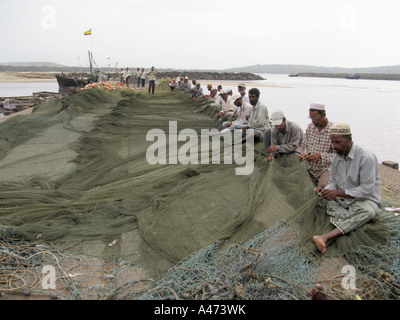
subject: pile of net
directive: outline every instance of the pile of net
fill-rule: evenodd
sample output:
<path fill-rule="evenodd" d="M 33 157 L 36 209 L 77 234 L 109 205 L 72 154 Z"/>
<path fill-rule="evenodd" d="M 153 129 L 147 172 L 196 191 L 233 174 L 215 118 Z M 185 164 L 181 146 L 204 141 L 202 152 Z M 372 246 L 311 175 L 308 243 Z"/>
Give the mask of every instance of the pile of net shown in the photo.
<path fill-rule="evenodd" d="M 293 155 L 268 163 L 264 162 L 263 146 L 261 142 L 254 146 L 251 163 L 237 163 L 228 140 L 200 135 L 203 130 L 220 130 L 222 125 L 213 119 L 209 99 L 191 99 L 186 92 L 157 91 L 153 96 L 139 90 L 102 90 L 91 88 L 51 100 L 35 108 L 30 116 L 14 117 L 0 124 L 0 235 L 2 240 L 0 258 L 1 275 L 0 292 L 20 293 L 24 290 L 40 294 L 52 292 L 66 299 L 309 299 L 309 290 L 317 283 L 324 284 L 330 296 L 339 299 L 397 299 L 399 295 L 399 218 L 383 211 L 379 217 L 350 236 L 335 242 L 323 256 L 318 253 L 309 236 L 317 229 L 322 231 L 330 227 L 318 206 L 313 186 L 304 164 Z M 238 175 L 236 169 L 251 166 L 250 174 Z M 354 270 L 356 277 L 354 286 L 347 271 Z M 50 287 L 49 280 L 55 273 L 56 289 Z M 166 149 L 153 147 L 160 142 L 166 142 Z M 239 152 L 249 152 L 244 144 Z M 199 156 L 195 162 L 192 152 Z"/>

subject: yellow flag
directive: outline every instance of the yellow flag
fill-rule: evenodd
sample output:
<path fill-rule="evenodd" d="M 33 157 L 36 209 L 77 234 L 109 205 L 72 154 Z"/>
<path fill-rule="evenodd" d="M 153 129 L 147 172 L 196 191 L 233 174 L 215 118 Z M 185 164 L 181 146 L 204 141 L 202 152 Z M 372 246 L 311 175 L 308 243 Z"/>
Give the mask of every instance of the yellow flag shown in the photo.
<path fill-rule="evenodd" d="M 85 32 L 84 31 L 84 35 L 91 35 L 92 34 L 92 30 L 91 29 Z"/>

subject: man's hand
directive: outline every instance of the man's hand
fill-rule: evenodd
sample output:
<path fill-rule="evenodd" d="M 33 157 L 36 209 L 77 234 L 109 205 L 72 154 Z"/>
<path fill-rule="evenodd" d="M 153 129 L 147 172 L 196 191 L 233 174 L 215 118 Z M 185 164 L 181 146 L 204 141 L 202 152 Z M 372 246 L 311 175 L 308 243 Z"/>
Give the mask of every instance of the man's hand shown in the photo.
<path fill-rule="evenodd" d="M 315 163 L 316 162 L 321 158 L 321 154 L 319 153 L 314 153 L 312 154 L 307 156 L 306 159 L 306 160 L 311 161 Z"/>
<path fill-rule="evenodd" d="M 271 155 L 267 158 L 263 159 L 263 161 L 267 162 L 271 161 L 275 159 L 274 155 Z"/>
<path fill-rule="evenodd" d="M 320 187 L 318 187 L 316 191 L 317 193 L 317 194 L 330 201 L 334 200 L 338 197 L 345 197 L 345 191 L 343 190 L 332 190 L 324 189 Z"/>
<path fill-rule="evenodd" d="M 298 158 L 300 161 L 307 158 L 307 154 L 302 153 L 304 154 L 299 154 Z"/>
<path fill-rule="evenodd" d="M 275 145 L 271 145 L 273 146 L 269 146 L 266 151 L 269 153 L 273 153 L 276 152 L 277 149 Z"/>

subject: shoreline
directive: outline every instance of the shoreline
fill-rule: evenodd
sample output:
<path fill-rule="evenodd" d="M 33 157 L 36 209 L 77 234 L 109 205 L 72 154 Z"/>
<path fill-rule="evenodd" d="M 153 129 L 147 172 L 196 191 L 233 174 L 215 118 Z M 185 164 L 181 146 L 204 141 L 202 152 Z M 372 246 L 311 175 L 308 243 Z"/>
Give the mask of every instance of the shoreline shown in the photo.
<path fill-rule="evenodd" d="M 56 82 L 55 73 L 43 72 L 0 72 L 0 82 Z"/>

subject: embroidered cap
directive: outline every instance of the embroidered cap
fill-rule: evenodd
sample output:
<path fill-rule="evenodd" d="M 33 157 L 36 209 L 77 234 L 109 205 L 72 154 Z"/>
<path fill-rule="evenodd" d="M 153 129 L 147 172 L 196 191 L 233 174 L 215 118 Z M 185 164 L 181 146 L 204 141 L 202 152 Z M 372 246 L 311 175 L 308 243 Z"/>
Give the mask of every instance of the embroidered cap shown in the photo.
<path fill-rule="evenodd" d="M 325 106 L 324 104 L 316 103 L 311 103 L 310 105 L 310 109 L 320 110 L 325 111 Z"/>
<path fill-rule="evenodd" d="M 342 123 L 338 123 L 340 124 L 333 124 L 330 131 L 332 133 L 330 134 L 341 135 L 350 135 L 351 133 L 350 127 L 348 124 Z"/>

